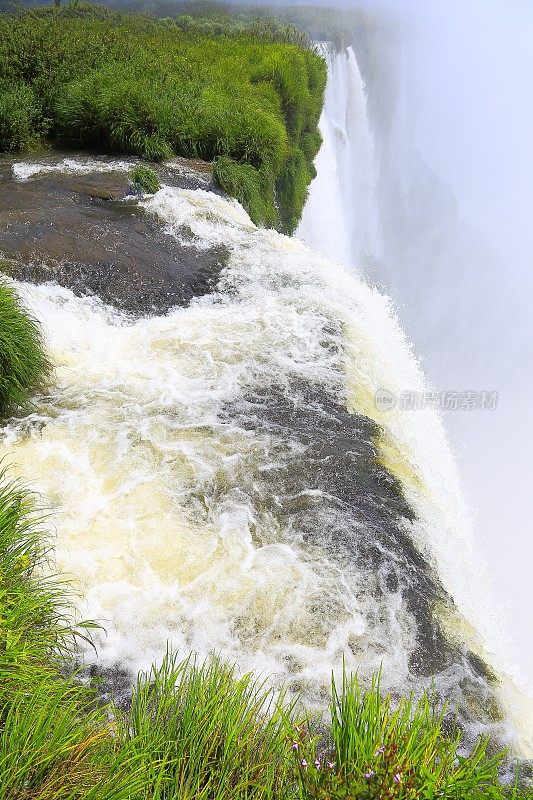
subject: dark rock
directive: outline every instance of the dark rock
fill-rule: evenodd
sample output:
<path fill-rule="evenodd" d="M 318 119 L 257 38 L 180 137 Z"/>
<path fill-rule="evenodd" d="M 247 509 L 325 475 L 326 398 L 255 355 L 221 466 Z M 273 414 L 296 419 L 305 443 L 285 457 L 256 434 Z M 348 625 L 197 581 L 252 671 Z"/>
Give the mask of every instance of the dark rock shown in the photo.
<path fill-rule="evenodd" d="M 17 279 L 39 283 L 53 281 L 79 295 L 93 294 L 122 311 L 140 315 L 165 313 L 175 305 L 186 306 L 192 298 L 212 291 L 228 255 L 223 247 L 200 249 L 179 243 L 164 232 L 160 224 L 140 207 L 136 198 L 124 198 L 129 181 L 125 171 L 72 175 L 56 172 L 37 175 L 26 181 L 14 181 L 11 172 L 12 161 L 4 161 L 0 169 L 0 254 L 11 261 L 9 273 Z M 201 188 L 213 190 L 209 164 L 200 169 L 199 162 L 176 161 L 157 169 L 162 182 L 183 188 Z"/>
<path fill-rule="evenodd" d="M 290 521 L 291 537 L 300 537 L 305 549 L 325 552 L 329 559 L 346 570 L 354 566 L 362 583 L 372 595 L 371 611 L 364 647 L 379 646 L 379 641 L 372 642 L 372 628 L 390 605 L 389 595 L 397 595 L 412 619 L 414 646 L 408 657 L 411 674 L 424 677 L 436 676 L 457 666 L 462 674 L 467 675 L 482 702 L 492 698 L 485 663 L 468 649 L 448 640 L 443 631 L 436 608 L 438 604 L 454 610 L 453 600 L 446 592 L 432 566 L 416 546 L 408 531 L 415 514 L 405 499 L 400 482 L 380 463 L 376 444 L 380 428 L 373 420 L 347 411 L 338 396 L 302 382 L 283 392 L 273 387 L 234 403 L 226 409 L 225 416 L 245 429 L 268 434 L 279 442 L 279 450 L 271 459 L 277 466 L 268 466 L 249 478 L 255 488 L 256 514 L 267 512 L 280 518 L 280 529 Z M 292 442 L 293 449 L 287 449 L 286 442 Z"/>

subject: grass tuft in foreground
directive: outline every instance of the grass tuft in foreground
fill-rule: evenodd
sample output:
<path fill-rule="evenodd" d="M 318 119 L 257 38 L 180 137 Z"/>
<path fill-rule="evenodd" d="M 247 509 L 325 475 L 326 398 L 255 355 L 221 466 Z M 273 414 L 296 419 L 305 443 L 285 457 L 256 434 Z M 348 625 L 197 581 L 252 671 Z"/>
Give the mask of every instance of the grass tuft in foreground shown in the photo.
<path fill-rule="evenodd" d="M 49 365 L 44 349 L 41 333 L 38 325 L 24 307 L 15 290 L 0 280 L 0 418 L 26 404 L 32 391 L 41 385 L 49 370 Z"/>
<path fill-rule="evenodd" d="M 305 738 L 295 741 L 293 748 L 297 754 L 301 782 L 306 792 L 305 797 L 331 799 L 350 797 L 366 800 L 381 800 L 387 798 L 439 798 L 446 799 L 500 798 L 505 795 L 499 780 L 499 772 L 502 762 L 502 755 L 487 756 L 488 739 L 480 739 L 468 755 L 460 756 L 462 737 L 459 728 L 446 732 L 443 725 L 445 709 L 436 710 L 425 693 L 417 702 L 413 697 L 402 699 L 396 707 L 387 694 L 384 698 L 380 691 L 380 675 L 375 676 L 368 692 L 361 689 L 356 677 L 344 675 L 341 690 L 333 680 L 331 706 L 330 749 L 317 748 L 316 742 Z M 520 797 L 517 788 L 512 797 Z"/>
<path fill-rule="evenodd" d="M 4 800 L 53 800 L 57 799 L 124 800 L 129 797 L 129 786 L 135 788 L 135 773 L 124 761 L 121 754 L 115 754 L 107 717 L 95 706 L 93 694 L 62 675 L 66 654 L 71 650 L 77 634 L 70 621 L 68 586 L 54 579 L 42 577 L 49 554 L 48 536 L 42 518 L 35 511 L 34 496 L 1 472 L 0 480 L 0 796 Z"/>
<path fill-rule="evenodd" d="M 215 658 L 200 665 L 192 658 L 180 662 L 169 652 L 160 668 L 153 668 L 149 674 L 140 676 L 134 690 L 131 711 L 120 719 L 119 736 L 138 756 L 150 785 L 148 797 L 157 798 L 215 798 L 219 800 L 232 800 L 239 798 L 283 797 L 296 789 L 293 759 L 289 744 L 294 731 L 291 707 L 248 674 L 238 679 L 234 670 Z"/>

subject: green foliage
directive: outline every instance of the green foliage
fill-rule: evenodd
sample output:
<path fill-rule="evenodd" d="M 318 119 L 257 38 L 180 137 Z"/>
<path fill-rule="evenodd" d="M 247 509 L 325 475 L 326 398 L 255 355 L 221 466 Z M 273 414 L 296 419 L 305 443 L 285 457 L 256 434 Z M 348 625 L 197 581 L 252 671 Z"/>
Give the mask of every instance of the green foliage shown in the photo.
<path fill-rule="evenodd" d="M 416 702 L 413 697 L 401 699 L 397 707 L 393 706 L 390 696 L 383 697 L 380 691 L 380 675 L 375 676 L 368 692 L 361 690 L 356 677 L 344 675 L 341 692 L 333 681 L 331 711 L 331 751 L 323 758 L 318 760 L 314 741 L 304 739 L 298 748 L 300 778 L 307 798 L 343 798 L 347 796 L 369 800 L 380 800 L 384 798 L 436 798 L 446 800 L 502 797 L 502 789 L 497 776 L 503 755 L 486 756 L 487 740 L 479 740 L 471 753 L 465 757 L 458 756 L 462 743 L 462 734 L 458 728 L 445 732 L 443 724 L 445 710 L 436 711 L 426 694 Z"/>
<path fill-rule="evenodd" d="M 295 779 L 289 743 L 294 729 L 291 720 L 291 708 L 247 674 L 239 679 L 232 670 L 215 658 L 199 665 L 193 658 L 180 662 L 171 654 L 167 654 L 161 667 L 139 677 L 133 696 L 131 710 L 119 719 L 118 737 L 127 743 L 140 758 L 148 783 L 147 796 L 156 800 L 180 800 L 184 798 L 227 800 L 283 797 Z"/>
<path fill-rule="evenodd" d="M 171 158 L 174 153 L 170 143 L 162 134 L 161 125 L 169 98 L 162 95 L 163 88 L 151 80 L 142 68 L 136 75 L 129 65 L 117 65 L 96 70 L 83 80 L 73 82 L 61 88 L 53 103 L 54 130 L 58 136 L 71 145 L 97 147 L 101 149 L 135 154 L 152 161 L 160 161 Z"/>
<path fill-rule="evenodd" d="M 177 155 L 211 161 L 225 157 L 216 172 L 256 220 L 292 233 L 301 213 L 320 140 L 318 125 L 326 77 L 325 63 L 286 30 L 284 35 L 271 23 L 234 22 L 225 13 L 207 19 L 156 20 L 142 14 L 125 14 L 87 5 L 72 5 L 59 8 L 44 8 L 0 17 L 0 80 L 34 93 L 31 117 L 34 136 L 46 128 L 52 138 L 74 146 L 134 154 L 155 162 Z M 286 185 L 291 175 L 297 175 L 298 184 L 292 192 Z M 22 147 L 13 139 L 10 148 Z"/>
<path fill-rule="evenodd" d="M 41 384 L 50 368 L 45 354 L 39 327 L 24 307 L 13 289 L 0 281 L 0 417 L 28 402 L 30 393 Z"/>
<path fill-rule="evenodd" d="M 50 554 L 50 543 L 45 518 L 36 509 L 34 494 L 9 478 L 5 470 L 1 470 L 0 476 L 0 708 L 11 702 L 11 697 L 18 684 L 24 685 L 34 673 L 43 677 L 57 673 L 62 665 L 62 654 L 69 653 L 76 638 L 87 636 L 83 631 L 93 626 L 90 622 L 80 623 L 77 630 L 70 623 L 71 589 L 68 584 L 53 577 L 45 577 L 43 571 Z"/>
<path fill-rule="evenodd" d="M 93 693 L 63 675 L 63 655 L 70 652 L 77 637 L 84 636 L 91 623 L 79 623 L 77 631 L 71 624 L 69 586 L 43 575 L 43 568 L 48 557 L 48 536 L 41 516 L 35 512 L 34 496 L 1 472 L 0 477 L 0 797 L 4 800 L 127 800 L 141 785 L 140 772 L 127 749 L 115 754 L 107 714 L 96 705 Z"/>
<path fill-rule="evenodd" d="M 248 212 L 253 222 L 257 225 L 275 225 L 277 218 L 277 213 L 273 203 L 273 195 L 259 170 L 246 163 L 239 163 L 229 157 L 221 156 L 214 163 L 214 176 L 221 189 L 228 195 L 237 199 Z"/>
<path fill-rule="evenodd" d="M 18 800 L 23 797 L 56 800 L 124 800 L 135 796 L 132 792 L 138 791 L 142 785 L 142 779 L 133 759 L 128 760 L 114 753 L 109 728 L 105 723 L 102 712 L 94 709 L 94 700 L 91 693 L 63 679 L 35 673 L 25 685 L 19 684 L 2 710 L 2 731 L 0 737 L 0 796 L 5 800 Z"/>
<path fill-rule="evenodd" d="M 40 115 L 40 108 L 32 88 L 24 83 L 14 84 L 8 82 L 0 83 L 0 151 L 13 151 L 30 149 L 38 136 L 36 129 Z"/>
<path fill-rule="evenodd" d="M 245 34 L 262 41 L 289 43 L 308 49 L 312 49 L 312 39 L 299 27 L 280 20 L 279 9 L 237 3 L 231 4 L 214 0 L 182 0 L 178 3 L 172 0 L 113 0 L 108 5 L 115 8 L 135 13 L 146 12 L 158 18 L 172 19 L 181 30 L 203 34 L 231 36 Z"/>
<path fill-rule="evenodd" d="M 155 194 L 160 188 L 160 183 L 158 177 L 154 171 L 148 167 L 142 165 L 138 165 L 131 170 L 130 175 L 130 179 L 135 189 L 151 194 Z"/>
<path fill-rule="evenodd" d="M 280 212 L 283 230 L 290 232 L 297 227 L 307 196 L 309 184 L 316 174 L 313 164 L 305 156 L 302 150 L 294 147 L 289 154 L 281 174 L 276 183 L 277 195 L 280 202 Z"/>

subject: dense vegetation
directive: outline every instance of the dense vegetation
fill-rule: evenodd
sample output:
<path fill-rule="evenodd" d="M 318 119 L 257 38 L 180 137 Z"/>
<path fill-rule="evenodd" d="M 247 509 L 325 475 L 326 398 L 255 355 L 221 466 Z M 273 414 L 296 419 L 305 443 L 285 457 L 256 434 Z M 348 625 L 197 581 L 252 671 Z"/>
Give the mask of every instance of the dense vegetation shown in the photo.
<path fill-rule="evenodd" d="M 0 418 L 28 402 L 30 392 L 36 388 L 46 376 L 48 365 L 39 328 L 23 306 L 13 289 L 0 281 Z"/>
<path fill-rule="evenodd" d="M 255 31 L 260 38 L 276 41 L 292 41 L 306 48 L 312 42 L 322 41 L 331 42 L 339 49 L 352 45 L 366 86 L 370 89 L 367 95 L 367 107 L 371 118 L 383 129 L 390 124 L 396 108 L 399 75 L 392 62 L 399 46 L 394 16 L 386 12 L 382 4 L 354 3 L 309 4 L 277 3 L 232 2 L 223 0 L 106 0 L 106 5 L 119 9 L 149 13 L 157 17 L 171 18 L 186 30 L 227 31 L 229 36 L 234 31 Z M 40 0 L 24 0 L 27 5 Z M 379 86 L 379 92 L 372 91 L 372 86 Z M 0 0 L 0 5 L 10 0 Z"/>
<path fill-rule="evenodd" d="M 173 20 L 156 20 L 145 15 L 119 13 L 92 6 L 80 5 L 57 8 L 48 7 L 0 16 L 0 151 L 28 149 L 44 137 L 72 146 L 135 154 L 149 160 L 163 160 L 178 155 L 215 161 L 215 174 L 222 188 L 242 200 L 257 224 L 274 225 L 286 232 L 293 232 L 300 216 L 309 183 L 314 174 L 313 161 L 321 142 L 317 127 L 325 82 L 325 64 L 313 51 L 288 41 L 274 41 L 266 35 L 222 28 L 223 35 L 193 26 L 188 30 Z"/>
<path fill-rule="evenodd" d="M 239 2 L 225 2 L 218 0 L 109 0 L 104 4 L 109 7 L 134 13 L 147 13 L 158 18 L 173 19 L 182 30 L 229 36 L 244 34 L 266 41 L 281 42 L 291 42 L 306 48 L 312 47 L 312 40 L 304 31 L 298 22 L 290 23 L 284 21 L 286 10 L 280 7 L 270 7 L 266 5 L 251 5 Z"/>
<path fill-rule="evenodd" d="M 262 3 L 216 0 L 107 0 L 106 5 L 114 8 L 136 12 L 147 12 L 159 18 L 173 18 L 182 27 L 215 31 L 228 30 L 248 31 L 252 29 L 275 40 L 290 39 L 305 46 L 309 41 L 331 41 L 341 48 L 352 44 L 364 34 L 367 29 L 375 29 L 376 24 L 383 25 L 385 19 L 379 8 L 364 8 L 364 4 L 331 5 Z M 31 0 L 25 0 L 28 5 L 32 4 Z"/>

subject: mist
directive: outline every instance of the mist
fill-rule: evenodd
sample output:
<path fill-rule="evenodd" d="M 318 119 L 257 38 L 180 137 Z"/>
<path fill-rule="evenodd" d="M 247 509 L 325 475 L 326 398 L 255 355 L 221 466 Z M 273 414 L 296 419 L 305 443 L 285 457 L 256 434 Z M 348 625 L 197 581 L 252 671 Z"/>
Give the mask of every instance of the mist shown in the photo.
<path fill-rule="evenodd" d="M 488 639 L 502 665 L 532 694 L 533 684 L 531 497 L 530 487 L 533 438 L 530 410 L 533 335 L 529 308 L 532 288 L 533 128 L 532 56 L 533 11 L 523 3 L 411 3 L 398 19 L 402 32 L 395 62 L 401 77 L 396 109 L 389 130 L 376 131 L 379 170 L 376 194 L 382 226 L 382 263 L 373 272 L 397 301 L 399 314 L 432 383 L 440 390 L 497 390 L 500 403 L 495 411 L 449 412 L 445 421 L 460 467 L 474 521 L 480 560 L 485 561 L 494 584 L 486 593 Z"/>
<path fill-rule="evenodd" d="M 401 74 L 397 105 L 388 130 L 376 130 L 378 173 L 376 195 L 382 227 L 381 260 L 373 272 L 397 301 L 399 314 L 432 383 L 438 390 L 498 391 L 499 404 L 495 411 L 449 412 L 444 419 L 459 463 L 475 524 L 480 560 L 485 560 L 494 585 L 486 593 L 486 626 L 494 629 L 490 638 L 498 659 L 529 692 L 533 694 L 533 661 L 531 564 L 533 560 L 530 489 L 533 431 L 528 400 L 532 393 L 533 340 L 530 309 L 532 278 L 533 228 L 530 215 L 533 207 L 533 93 L 529 77 L 533 72 L 533 55 L 529 47 L 533 31 L 533 11 L 522 3 L 413 3 L 399 15 L 400 45 L 390 61 Z"/>

